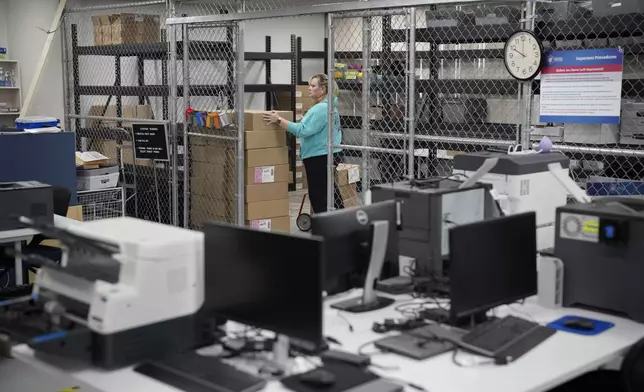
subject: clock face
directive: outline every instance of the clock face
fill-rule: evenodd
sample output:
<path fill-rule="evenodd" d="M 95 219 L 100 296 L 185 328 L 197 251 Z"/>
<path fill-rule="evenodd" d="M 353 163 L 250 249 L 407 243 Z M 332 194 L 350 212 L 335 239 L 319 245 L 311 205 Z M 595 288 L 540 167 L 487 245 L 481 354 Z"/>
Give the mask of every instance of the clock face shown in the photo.
<path fill-rule="evenodd" d="M 518 31 L 511 35 L 505 45 L 504 52 L 504 60 L 506 68 L 513 77 L 519 80 L 530 80 L 537 76 L 541 69 L 543 62 L 543 48 L 541 43 L 531 32 L 525 31 Z"/>

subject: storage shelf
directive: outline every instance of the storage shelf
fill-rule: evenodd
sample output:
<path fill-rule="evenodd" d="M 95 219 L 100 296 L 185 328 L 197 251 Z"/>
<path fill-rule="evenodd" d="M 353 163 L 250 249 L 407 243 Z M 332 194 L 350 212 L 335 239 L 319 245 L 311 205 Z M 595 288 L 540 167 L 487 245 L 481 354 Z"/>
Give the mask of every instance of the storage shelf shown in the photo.
<path fill-rule="evenodd" d="M 640 36 L 644 34 L 644 14 L 636 13 L 630 14 L 616 15 L 604 17 L 597 17 L 573 19 L 562 21 L 547 25 L 541 22 L 537 23 L 535 30 L 537 36 L 546 41 L 561 40 L 577 40 L 603 38 L 610 38 Z M 610 26 L 619 26 L 620 29 L 616 31 Z"/>
<path fill-rule="evenodd" d="M 20 112 L 0 112 L 0 116 L 20 116 Z"/>
<path fill-rule="evenodd" d="M 151 44 L 128 44 L 114 45 L 92 46 L 80 46 L 76 48 L 78 56 L 107 56 L 130 57 L 138 57 L 149 60 L 161 60 L 169 58 L 169 43 L 160 42 Z M 233 58 L 233 48 L 230 43 L 222 41 L 191 41 L 189 48 L 190 60 L 228 60 Z M 177 60 L 181 61 L 184 45 L 180 40 L 177 44 Z"/>
<path fill-rule="evenodd" d="M 0 86 L 0 90 L 20 90 L 20 87 L 14 87 Z"/>
<path fill-rule="evenodd" d="M 169 86 L 165 85 L 149 85 L 145 86 L 77 86 L 76 93 L 87 96 L 141 96 L 169 96 Z M 234 87 L 230 87 L 226 85 L 194 85 L 189 87 L 191 96 L 210 96 L 234 92 Z M 178 96 L 183 96 L 183 86 L 177 86 L 177 92 Z"/>
<path fill-rule="evenodd" d="M 454 137 L 485 138 L 508 140 L 513 140 L 516 136 L 516 125 L 512 124 L 488 123 L 452 123 L 417 121 L 415 128 L 416 135 L 424 135 Z M 406 122 L 403 120 L 370 120 L 370 130 L 385 132 L 389 131 L 402 132 L 406 129 Z M 362 116 L 341 116 L 341 127 L 347 129 L 360 129 L 362 126 Z"/>
<path fill-rule="evenodd" d="M 427 28 L 416 28 L 416 42 L 430 42 L 436 44 L 479 43 L 504 42 L 516 31 L 520 29 L 520 24 L 515 23 L 510 24 L 488 25 L 479 25 Z M 394 29 L 389 32 L 392 42 L 407 42 L 407 29 Z"/>

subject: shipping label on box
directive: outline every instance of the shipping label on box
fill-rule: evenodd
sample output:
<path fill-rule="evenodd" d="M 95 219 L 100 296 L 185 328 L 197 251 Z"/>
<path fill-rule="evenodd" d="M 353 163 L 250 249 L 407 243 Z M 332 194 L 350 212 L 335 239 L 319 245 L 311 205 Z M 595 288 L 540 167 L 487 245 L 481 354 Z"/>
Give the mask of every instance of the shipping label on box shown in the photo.
<path fill-rule="evenodd" d="M 271 231 L 271 226 L 272 220 L 270 219 L 261 219 L 259 220 L 255 220 L 250 222 L 250 227 L 257 230 Z"/>
<path fill-rule="evenodd" d="M 278 182 L 287 182 L 293 177 L 289 173 L 289 164 L 283 164 L 281 165 L 275 165 L 252 167 L 248 168 L 246 172 L 246 185 L 260 184 Z"/>
<path fill-rule="evenodd" d="M 339 164 L 336 169 L 336 182 L 338 186 L 356 183 L 356 182 L 360 181 L 360 166 L 352 164 Z"/>
<path fill-rule="evenodd" d="M 295 165 L 298 168 L 303 167 L 303 162 L 300 160 L 296 160 Z"/>
<path fill-rule="evenodd" d="M 254 178 L 254 183 L 258 184 L 271 183 L 275 181 L 275 166 L 268 166 L 264 167 L 257 167 L 253 169 L 255 169 Z"/>
<path fill-rule="evenodd" d="M 265 219 L 259 219 L 246 222 L 248 226 L 254 229 L 259 230 L 274 232 L 290 232 L 290 217 L 286 216 L 284 217 L 280 217 Z"/>

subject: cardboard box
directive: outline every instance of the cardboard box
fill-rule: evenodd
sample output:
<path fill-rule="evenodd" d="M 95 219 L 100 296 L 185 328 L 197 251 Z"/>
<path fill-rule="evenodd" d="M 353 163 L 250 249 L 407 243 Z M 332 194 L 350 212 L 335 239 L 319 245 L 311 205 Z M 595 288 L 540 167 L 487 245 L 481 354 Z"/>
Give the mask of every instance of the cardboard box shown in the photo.
<path fill-rule="evenodd" d="M 94 45 L 98 46 L 105 45 L 109 45 L 111 41 L 111 29 L 110 24 L 109 15 L 99 15 L 95 16 L 92 16 L 92 20 L 94 36 Z"/>
<path fill-rule="evenodd" d="M 296 168 L 304 167 L 303 162 L 304 161 L 297 159 L 299 160 L 296 160 L 295 164 Z"/>
<path fill-rule="evenodd" d="M 288 176 L 289 174 L 289 178 L 288 181 L 289 185 L 292 184 L 293 184 L 293 172 L 289 171 Z"/>
<path fill-rule="evenodd" d="M 214 164 L 227 167 L 234 166 L 236 159 L 236 154 L 234 146 L 229 147 L 224 147 L 216 145 L 208 145 L 204 146 L 200 145 L 193 145 L 191 148 L 190 155 L 193 162 L 198 162 Z"/>
<path fill-rule="evenodd" d="M 308 87 L 309 87 L 308 84 L 306 85 L 297 85 L 296 88 L 295 97 L 298 98 L 309 98 Z"/>
<path fill-rule="evenodd" d="M 355 183 L 360 180 L 360 166 L 353 164 L 339 164 L 336 169 L 336 184 L 339 186 Z"/>
<path fill-rule="evenodd" d="M 292 173 L 288 170 L 290 165 L 286 164 L 275 165 L 252 167 L 246 168 L 246 185 L 260 184 L 280 182 L 287 182 L 292 180 Z"/>
<path fill-rule="evenodd" d="M 354 198 L 358 197 L 357 196 L 357 187 L 355 183 L 351 184 L 347 184 L 342 186 L 338 186 L 338 190 L 342 199 L 342 200 L 346 200 Z"/>
<path fill-rule="evenodd" d="M 296 98 L 295 109 L 297 111 L 305 112 L 312 108 L 317 102 L 313 99 L 308 97 L 303 97 L 301 98 Z"/>
<path fill-rule="evenodd" d="M 258 230 L 262 230 L 270 232 L 283 232 L 290 233 L 290 222 L 291 220 L 289 216 L 282 217 L 263 219 L 254 220 L 250 221 L 246 221 L 246 225 L 250 227 Z"/>
<path fill-rule="evenodd" d="M 286 146 L 286 130 L 264 130 L 262 131 L 245 131 L 245 149 L 249 150 L 256 149 Z"/>
<path fill-rule="evenodd" d="M 228 201 L 217 200 L 206 196 L 196 195 L 192 194 L 190 202 L 190 217 L 192 226 L 197 229 L 202 228 L 204 223 L 212 221 L 230 223 L 234 223 L 235 221 L 236 202 L 232 200 Z"/>
<path fill-rule="evenodd" d="M 201 178 L 220 179 L 228 181 L 233 181 L 235 175 L 231 172 L 227 166 L 223 165 L 212 164 L 195 161 L 194 160 L 190 166 L 191 170 L 191 176 L 194 177 Z"/>
<path fill-rule="evenodd" d="M 354 207 L 360 205 L 360 202 L 357 196 L 352 198 L 344 200 L 343 201 L 343 207 L 346 208 Z"/>
<path fill-rule="evenodd" d="M 245 218 L 250 221 L 254 220 L 280 217 L 289 215 L 289 201 L 286 197 L 286 199 L 263 201 L 252 203 L 247 203 L 245 207 Z"/>
<path fill-rule="evenodd" d="M 262 201 L 266 201 L 284 199 L 288 198 L 288 182 L 277 182 L 275 183 L 271 183 L 251 185 L 246 185 L 245 198 L 245 203 L 253 203 Z"/>
<path fill-rule="evenodd" d="M 236 190 L 235 183 L 230 181 L 226 182 L 221 178 L 190 177 L 190 190 L 193 195 L 197 195 L 207 197 L 215 201 L 230 201 L 236 199 Z"/>
<path fill-rule="evenodd" d="M 288 147 L 277 147 L 275 148 L 271 148 L 251 150 L 247 150 L 245 161 L 246 167 L 251 167 L 277 165 L 288 164 Z"/>
<path fill-rule="evenodd" d="M 308 189 L 308 181 L 306 178 L 302 178 L 300 179 L 296 179 L 296 190 L 304 190 Z"/>
<path fill-rule="evenodd" d="M 282 129 L 276 124 L 267 124 L 263 119 L 263 115 L 267 111 L 259 110 L 245 110 L 244 115 L 244 129 L 248 131 L 276 130 Z M 293 120 L 293 115 L 292 111 L 276 111 L 280 116 L 285 119 L 291 121 Z M 236 118 L 235 116 L 232 117 Z"/>
<path fill-rule="evenodd" d="M 151 105 L 122 105 L 122 118 L 154 119 L 154 114 Z M 87 114 L 90 116 L 117 117 L 116 105 L 110 105 L 106 107 L 103 105 L 93 105 Z M 118 126 L 118 122 L 111 120 L 86 120 L 86 127 L 90 128 L 105 127 L 112 128 Z M 131 128 L 132 124 L 131 122 L 123 121 L 121 127 Z"/>
<path fill-rule="evenodd" d="M 154 43 L 160 42 L 160 20 L 158 15 L 131 14 L 125 13 L 120 14 L 113 14 L 109 16 L 111 28 L 111 45 Z"/>
<path fill-rule="evenodd" d="M 306 171 L 304 167 L 302 166 L 296 168 L 296 178 L 306 178 Z"/>

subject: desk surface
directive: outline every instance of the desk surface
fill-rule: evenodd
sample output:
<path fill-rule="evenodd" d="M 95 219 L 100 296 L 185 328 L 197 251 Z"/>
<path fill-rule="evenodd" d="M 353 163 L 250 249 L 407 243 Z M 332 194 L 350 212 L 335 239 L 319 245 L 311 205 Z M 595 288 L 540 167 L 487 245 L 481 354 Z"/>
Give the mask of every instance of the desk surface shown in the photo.
<path fill-rule="evenodd" d="M 505 366 L 483 365 L 474 365 L 470 367 L 459 367 L 453 363 L 451 352 L 423 361 L 415 361 L 392 354 L 380 354 L 373 357 L 373 363 L 388 367 L 397 367 L 398 370 L 375 370 L 383 376 L 397 378 L 420 385 L 432 392 L 542 392 L 587 372 L 594 370 L 619 358 L 633 344 L 644 336 L 644 325 L 619 318 L 576 309 L 563 309 L 553 310 L 541 308 L 531 298 L 523 305 L 505 306 L 497 310 L 497 316 L 509 313 L 545 324 L 569 313 L 615 322 L 615 327 L 597 336 L 591 337 L 559 332 L 515 362 Z M 54 372 L 62 371 L 105 392 L 118 392 L 126 390 L 130 392 L 179 392 L 178 390 L 138 374 L 129 368 L 108 372 L 90 368 L 80 369 L 66 366 L 57 361 L 55 366 L 35 358 L 32 351 L 24 345 L 14 347 L 15 357 L 39 367 L 44 367 Z M 341 349 L 355 352 L 363 344 L 382 337 L 370 330 L 374 321 L 400 317 L 394 305 L 382 310 L 358 315 L 343 313 L 344 319 L 327 305 L 325 311 L 325 334 L 335 338 L 344 344 Z M 265 391 L 270 392 L 287 391 L 279 382 L 270 382 Z M 474 363 L 479 357 L 459 353 L 459 363 Z M 397 303 L 407 302 L 409 297 L 401 297 Z M 347 319 L 355 329 L 353 333 L 349 331 Z"/>

